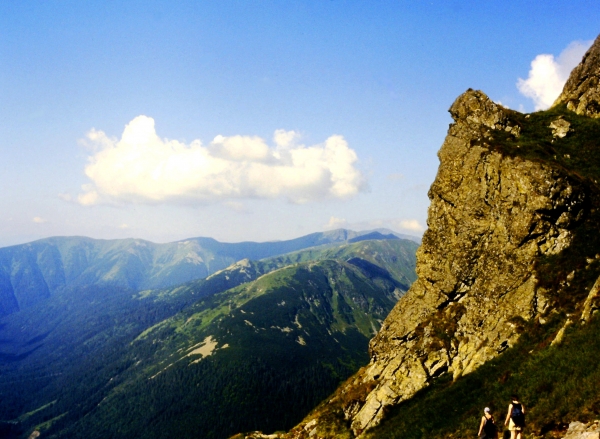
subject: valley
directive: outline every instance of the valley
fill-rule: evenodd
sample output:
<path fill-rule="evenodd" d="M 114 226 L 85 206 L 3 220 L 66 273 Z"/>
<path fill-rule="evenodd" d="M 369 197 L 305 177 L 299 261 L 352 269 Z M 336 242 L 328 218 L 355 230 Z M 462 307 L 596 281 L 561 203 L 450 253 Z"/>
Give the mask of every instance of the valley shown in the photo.
<path fill-rule="evenodd" d="M 144 437 L 193 437 L 222 438 L 246 429 L 280 430 L 290 428 L 345 379 L 368 361 L 367 344 L 391 308 L 415 280 L 415 252 L 418 244 L 389 235 L 367 234 L 365 239 L 355 236 L 340 243 L 330 243 L 260 260 L 243 259 L 205 278 L 168 288 L 140 290 L 104 283 L 63 288 L 31 307 L 4 317 L 0 322 L 0 356 L 1 427 L 9 437 L 21 437 L 35 428 L 47 437 L 104 437 L 134 435 L 152 425 Z"/>

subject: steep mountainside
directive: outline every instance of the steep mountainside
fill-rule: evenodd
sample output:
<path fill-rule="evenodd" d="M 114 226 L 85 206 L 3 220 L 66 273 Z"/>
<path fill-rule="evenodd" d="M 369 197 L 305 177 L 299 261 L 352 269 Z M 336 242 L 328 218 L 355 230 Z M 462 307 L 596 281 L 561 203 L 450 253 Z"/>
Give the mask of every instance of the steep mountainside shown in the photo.
<path fill-rule="evenodd" d="M 108 394 L 103 403 L 77 422 L 58 423 L 48 434 L 56 432 L 62 437 L 102 438 L 118 434 L 134 436 L 151 422 L 154 428 L 143 435 L 148 438 L 182 437 L 225 438 L 241 429 L 262 429 L 273 431 L 291 427 L 342 381 L 368 361 L 367 349 L 369 340 L 403 292 L 389 275 L 383 277 L 381 269 L 371 272 L 348 263 L 326 260 L 287 267 L 261 277 L 255 281 L 214 296 L 193 306 L 141 334 L 132 345 L 129 355 L 131 366 L 121 384 Z"/>
<path fill-rule="evenodd" d="M 514 352 L 524 330 L 532 337 L 534 347 L 545 339 L 562 338 L 565 326 L 589 321 L 594 310 L 598 308 L 600 281 L 593 287 L 600 274 L 600 186 L 600 137 L 599 104 L 600 36 L 571 76 L 555 106 L 551 110 L 524 115 L 497 105 L 481 92 L 469 90 L 459 97 L 449 109 L 454 120 L 439 153 L 440 167 L 430 191 L 429 226 L 417 255 L 417 280 L 392 311 L 370 344 L 371 362 L 286 437 L 353 437 L 363 435 L 387 417 L 392 406 L 408 400 L 437 380 L 447 380 L 446 375 L 456 382 L 507 350 Z M 404 431 L 393 437 L 413 437 L 415 432 Z"/>
<path fill-rule="evenodd" d="M 138 437 L 150 424 L 154 428 L 143 437 L 225 437 L 242 429 L 281 429 L 291 427 L 343 380 L 368 361 L 367 343 L 394 304 L 416 277 L 414 270 L 417 243 L 396 238 L 320 247 L 261 261 L 242 260 L 206 278 L 173 288 L 135 292 L 114 287 L 67 288 L 28 309 L 0 319 L 0 432 L 12 431 L 11 437 L 27 437 L 35 427 L 46 437 Z"/>
<path fill-rule="evenodd" d="M 98 285 L 119 287 L 135 290 L 167 287 L 205 277 L 239 260 L 246 258 L 256 260 L 311 247 L 364 239 L 399 239 L 395 235 L 372 232 L 355 232 L 343 229 L 329 232 L 315 233 L 287 241 L 259 243 L 252 242 L 232 243 L 222 243 L 210 238 L 196 238 L 165 244 L 159 244 L 137 239 L 113 240 L 98 240 L 80 237 L 56 237 L 0 249 L 0 317 L 32 306 L 64 288 Z"/>

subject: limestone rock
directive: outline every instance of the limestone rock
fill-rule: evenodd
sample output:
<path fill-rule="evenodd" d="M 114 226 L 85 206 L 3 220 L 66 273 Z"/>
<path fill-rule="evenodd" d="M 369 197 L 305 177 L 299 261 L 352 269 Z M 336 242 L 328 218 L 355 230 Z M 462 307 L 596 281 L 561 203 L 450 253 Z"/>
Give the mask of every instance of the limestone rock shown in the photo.
<path fill-rule="evenodd" d="M 556 345 L 561 343 L 564 337 L 565 332 L 568 327 L 572 325 L 573 322 L 569 319 L 567 319 L 561 328 L 558 332 L 555 337 L 551 343 L 551 345 Z"/>
<path fill-rule="evenodd" d="M 562 92 L 555 102 L 554 106 L 564 102 L 567 106 L 567 108 L 579 114 L 594 117 L 600 117 L 600 35 L 584 56 L 582 62 L 573 70 L 564 87 Z"/>
<path fill-rule="evenodd" d="M 552 135 L 555 137 L 561 138 L 565 137 L 568 133 L 570 129 L 570 123 L 562 118 L 558 118 L 550 123 L 549 127 L 552 129 Z"/>
<path fill-rule="evenodd" d="M 583 310 L 581 316 L 581 320 L 584 322 L 588 322 L 592 314 L 600 309 L 600 278 L 598 278 L 590 290 L 589 294 L 585 301 L 583 306 Z"/>

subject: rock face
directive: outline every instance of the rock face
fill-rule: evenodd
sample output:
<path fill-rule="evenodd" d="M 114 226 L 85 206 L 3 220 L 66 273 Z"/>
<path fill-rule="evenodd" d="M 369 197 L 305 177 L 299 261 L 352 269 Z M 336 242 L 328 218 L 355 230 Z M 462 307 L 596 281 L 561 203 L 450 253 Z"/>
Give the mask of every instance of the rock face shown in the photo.
<path fill-rule="evenodd" d="M 493 102 L 482 92 L 469 90 L 456 100 L 449 110 L 454 120 L 439 153 L 440 167 L 429 193 L 428 227 L 417 255 L 417 280 L 388 316 L 379 332 L 370 343 L 371 363 L 336 391 L 335 395 L 286 436 L 290 438 L 320 437 L 356 437 L 380 422 L 388 407 L 410 398 L 440 375 L 450 373 L 456 378 L 471 371 L 501 353 L 516 342 L 523 324 L 549 311 L 550 299 L 546 291 L 537 284 L 535 262 L 543 255 L 556 255 L 571 245 L 574 235 L 573 230 L 588 213 L 592 195 L 585 185 L 561 167 L 542 160 L 528 160 L 513 154 L 504 154 L 494 146 L 499 138 L 510 139 L 517 149 L 522 128 L 509 116 L 514 113 Z M 557 102 L 582 115 L 600 117 L 600 36 L 573 72 Z M 570 135 L 570 124 L 559 117 L 547 126 L 549 142 Z M 599 286 L 590 292 L 583 315 L 584 320 L 597 306 Z M 332 421 L 340 412 L 350 428 L 343 426 L 334 427 Z"/>
<path fill-rule="evenodd" d="M 600 35 L 584 56 L 582 61 L 572 72 L 564 87 L 563 91 L 553 105 L 565 103 L 569 109 L 579 114 L 594 117 L 600 117 Z"/>
<path fill-rule="evenodd" d="M 536 287 L 536 276 L 533 265 L 538 255 L 558 253 L 571 243 L 570 227 L 583 215 L 585 191 L 559 171 L 542 163 L 504 156 L 487 147 L 499 130 L 518 138 L 519 128 L 508 125 L 505 110 L 491 101 L 482 92 L 469 90 L 455 101 L 450 110 L 455 121 L 439 153 L 440 165 L 437 177 L 430 190 L 429 226 L 417 255 L 417 281 L 388 317 L 379 333 L 370 343 L 372 362 L 364 372 L 362 381 L 377 383 L 361 407 L 356 407 L 352 416 L 352 430 L 357 434 L 377 424 L 383 415 L 385 407 L 409 398 L 441 373 L 452 373 L 455 378 L 471 371 L 512 345 L 518 337 L 518 323 L 534 318 L 545 310 L 548 301 Z"/>

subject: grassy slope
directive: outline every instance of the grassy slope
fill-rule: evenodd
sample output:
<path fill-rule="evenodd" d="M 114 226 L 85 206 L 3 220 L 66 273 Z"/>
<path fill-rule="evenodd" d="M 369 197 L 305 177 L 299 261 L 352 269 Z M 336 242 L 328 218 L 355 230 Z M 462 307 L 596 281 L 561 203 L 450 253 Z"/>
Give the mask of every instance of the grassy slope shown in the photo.
<path fill-rule="evenodd" d="M 358 257 L 388 270 L 396 279 L 407 287 L 416 280 L 415 268 L 416 264 L 416 250 L 419 244 L 406 240 L 372 240 L 326 248 L 316 248 L 295 252 L 277 257 L 270 258 L 264 261 L 266 267 L 271 269 L 278 268 L 296 263 L 325 259 L 346 260 L 354 257 Z M 402 264 L 397 261 L 404 261 Z"/>
<path fill-rule="evenodd" d="M 529 327 L 520 342 L 497 359 L 489 362 L 472 373 L 451 383 L 450 377 L 442 378 L 410 400 L 392 409 L 382 424 L 367 434 L 365 438 L 410 438 L 475 437 L 484 406 L 491 407 L 499 423 L 503 423 L 511 393 L 517 392 L 527 409 L 527 434 L 551 435 L 573 420 L 590 421 L 600 417 L 600 395 L 597 390 L 600 382 L 597 354 L 600 350 L 600 318 L 595 317 L 587 326 L 574 325 L 561 344 L 548 347 L 549 342 L 558 330 L 560 318 L 544 327 Z"/>
<path fill-rule="evenodd" d="M 0 323 L 0 420 L 12 420 L 29 411 L 34 411 L 47 402 L 56 401 L 56 405 L 28 420 L 24 425 L 50 419 L 48 413 L 61 414 L 71 405 L 76 404 L 81 411 L 99 402 L 118 381 L 106 383 L 127 365 L 123 360 L 130 342 L 142 332 L 203 298 L 256 278 L 260 275 L 254 262 L 240 267 L 233 267 L 207 279 L 196 281 L 174 288 L 138 292 L 112 287 L 84 287 L 67 289 L 56 294 L 46 301 L 31 308 L 3 318 Z M 4 424 L 0 421 L 0 432 Z M 13 426 L 12 430 L 21 430 Z"/>

